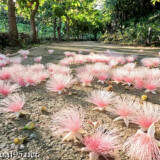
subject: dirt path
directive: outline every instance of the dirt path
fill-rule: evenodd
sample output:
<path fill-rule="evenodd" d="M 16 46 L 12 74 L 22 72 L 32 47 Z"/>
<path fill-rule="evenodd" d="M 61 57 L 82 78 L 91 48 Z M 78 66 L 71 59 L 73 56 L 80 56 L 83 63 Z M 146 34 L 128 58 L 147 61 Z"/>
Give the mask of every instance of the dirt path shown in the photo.
<path fill-rule="evenodd" d="M 160 50 L 159 48 L 140 47 L 129 47 L 114 45 L 110 45 L 93 42 L 64 42 L 60 43 L 54 43 L 50 45 L 44 46 L 39 47 L 31 50 L 31 53 L 29 57 L 29 61 L 26 61 L 27 63 L 31 63 L 31 61 L 33 58 L 33 56 L 43 56 L 42 63 L 46 63 L 51 62 L 56 63 L 61 59 L 64 57 L 64 51 L 73 51 L 77 52 L 78 50 L 89 49 L 89 50 L 94 52 L 110 50 L 113 52 L 115 52 L 121 54 L 129 55 L 130 54 L 136 54 L 140 56 L 138 57 L 150 56 L 154 56 L 152 57 L 158 56 L 158 53 Z M 49 55 L 48 53 L 48 49 L 52 49 L 56 51 L 55 52 L 53 55 Z M 139 54 L 139 50 L 144 50 L 144 52 L 140 53 Z"/>
<path fill-rule="evenodd" d="M 93 81 L 93 87 L 83 87 L 79 85 L 76 85 L 67 91 L 65 94 L 59 95 L 55 93 L 50 93 L 46 92 L 44 83 L 35 87 L 21 88 L 26 97 L 26 103 L 24 109 L 30 113 L 27 117 L 16 119 L 7 118 L 11 114 L 0 114 L 0 153 L 7 153 L 13 151 L 15 152 L 20 151 L 28 153 L 34 152 L 35 153 L 37 152 L 39 156 L 38 158 L 25 158 L 31 160 L 36 160 L 34 159 L 43 160 L 88 160 L 88 154 L 83 154 L 80 150 L 83 145 L 79 143 L 74 144 L 70 142 L 65 143 L 61 141 L 63 137 L 57 137 L 52 135 L 50 129 L 49 125 L 51 121 L 52 114 L 62 109 L 71 105 L 77 106 L 81 106 L 84 110 L 85 116 L 85 124 L 84 129 L 88 131 L 88 133 L 92 133 L 95 129 L 92 125 L 88 123 L 89 120 L 94 121 L 99 120 L 104 126 L 108 126 L 110 128 L 117 128 L 119 132 L 121 137 L 120 141 L 122 145 L 128 136 L 130 136 L 137 131 L 138 127 L 132 124 L 127 129 L 123 122 L 119 121 L 117 122 L 113 122 L 114 117 L 108 114 L 100 112 L 92 111 L 92 105 L 86 102 L 85 99 L 88 93 L 89 93 L 95 89 L 105 89 L 108 85 L 107 83 L 103 85 Z M 145 55 L 150 56 L 157 56 L 159 49 L 140 48 L 130 47 L 132 48 L 107 45 L 102 44 L 93 42 L 76 42 L 74 43 L 55 43 L 51 45 L 47 46 L 42 46 L 38 48 L 32 49 L 28 59 L 24 64 L 32 64 L 34 56 L 43 56 L 42 63 L 45 64 L 49 62 L 56 63 L 64 57 L 63 51 L 76 51 L 80 49 L 89 49 L 94 52 L 99 51 L 104 51 L 110 49 L 111 51 L 123 54 L 138 54 L 140 57 Z M 124 86 L 120 85 L 113 85 L 113 91 L 117 94 L 121 93 L 135 95 L 138 99 L 145 91 L 138 91 L 134 89 L 125 90 Z M 17 147 L 13 145 L 13 140 L 14 138 L 27 136 L 32 134 L 32 138 L 22 147 Z M 36 124 L 36 128 L 30 131 L 18 130 L 25 125 L 28 121 L 34 121 Z M 155 97 L 153 94 L 147 93 L 149 101 L 155 103 L 160 104 L 160 100 L 159 98 L 160 94 L 159 91 Z M 119 156 L 116 160 L 130 160 L 120 149 Z M 44 113 L 40 111 L 40 106 L 46 106 L 48 112 Z M 51 55 L 48 54 L 48 49 L 54 49 L 55 53 Z M 16 160 L 23 159 L 16 156 L 8 159 L 12 160 Z M 143 53 L 137 52 L 141 49 L 145 49 Z M 6 158 L 0 158 L 1 160 Z"/>

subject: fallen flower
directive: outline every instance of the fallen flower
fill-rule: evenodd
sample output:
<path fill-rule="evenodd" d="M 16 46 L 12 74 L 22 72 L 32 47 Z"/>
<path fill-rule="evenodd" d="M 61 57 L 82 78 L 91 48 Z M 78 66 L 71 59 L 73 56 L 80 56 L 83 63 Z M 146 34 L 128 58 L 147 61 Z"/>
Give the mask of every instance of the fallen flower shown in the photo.
<path fill-rule="evenodd" d="M 62 135 L 63 133 L 67 133 L 64 137 L 62 141 L 67 141 L 74 140 L 74 143 L 77 139 L 81 141 L 82 141 L 82 133 L 84 133 L 83 127 L 83 123 L 84 117 L 83 112 L 81 108 L 73 108 L 69 107 L 55 114 L 52 119 L 53 121 L 52 129 L 53 133 L 53 134 L 60 135 L 58 134 Z"/>
<path fill-rule="evenodd" d="M 4 113 L 7 112 L 15 112 L 17 117 L 19 117 L 20 113 L 21 110 L 25 103 L 25 97 L 23 93 L 20 97 L 20 95 L 16 93 L 17 94 L 11 95 L 8 97 L 0 101 L 0 105 L 4 106 L 6 107 L 0 107 L 0 112 Z"/>
<path fill-rule="evenodd" d="M 106 128 L 100 127 L 99 127 L 97 131 L 94 135 L 86 137 L 83 140 L 83 144 L 84 142 L 85 147 L 80 150 L 83 152 L 89 152 L 89 159 L 92 160 L 98 160 L 100 155 L 106 158 L 111 156 L 114 157 L 113 151 L 120 148 L 118 140 L 118 134 L 117 136 L 115 130 L 109 130 L 111 131 L 104 129 Z"/>
<path fill-rule="evenodd" d="M 96 91 L 92 91 L 91 93 L 86 100 L 86 101 L 96 105 L 98 107 L 96 107 L 92 110 L 98 110 L 102 111 L 107 109 L 105 108 L 113 102 L 114 93 L 113 92 L 109 92 L 104 90 L 94 90 Z"/>
<path fill-rule="evenodd" d="M 123 147 L 123 150 L 128 153 L 126 154 L 134 159 L 139 160 L 159 160 L 160 158 L 160 151 L 159 146 L 160 142 L 154 138 L 155 130 L 154 122 L 149 128 L 147 133 L 145 133 L 140 130 L 137 131 L 137 133 L 127 139 Z"/>

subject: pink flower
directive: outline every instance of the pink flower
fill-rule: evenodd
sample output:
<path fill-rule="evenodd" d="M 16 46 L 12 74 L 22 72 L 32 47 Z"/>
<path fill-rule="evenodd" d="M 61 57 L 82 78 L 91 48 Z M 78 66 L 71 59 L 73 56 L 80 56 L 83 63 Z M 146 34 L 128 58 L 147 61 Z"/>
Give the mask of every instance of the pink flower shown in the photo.
<path fill-rule="evenodd" d="M 37 76 L 40 81 L 38 82 L 45 81 L 49 76 L 49 74 L 45 71 L 39 71 L 38 73 L 37 71 Z"/>
<path fill-rule="evenodd" d="M 38 63 L 41 62 L 42 58 L 42 56 L 38 56 L 40 57 L 36 57 L 35 56 L 34 61 Z"/>
<path fill-rule="evenodd" d="M 10 64 L 11 62 L 9 57 L 6 57 L 5 62 L 6 60 L 6 64 Z"/>
<path fill-rule="evenodd" d="M 74 77 L 70 75 L 60 74 L 55 74 L 51 79 L 47 81 L 46 87 L 47 91 L 52 92 L 58 92 L 60 94 L 63 92 L 61 91 L 65 91 L 65 88 L 69 88 L 70 86 L 76 82 L 76 80 L 72 78 Z"/>
<path fill-rule="evenodd" d="M 143 53 L 145 51 L 143 50 L 139 50 L 140 53 Z"/>
<path fill-rule="evenodd" d="M 0 67 L 4 67 L 7 63 L 7 61 L 5 60 L 0 60 Z"/>
<path fill-rule="evenodd" d="M 115 58 L 113 59 L 109 62 L 109 67 L 112 68 L 116 67 L 118 64 L 119 63 L 118 60 L 116 60 Z"/>
<path fill-rule="evenodd" d="M 155 105 L 151 103 L 143 102 L 145 103 L 141 106 L 140 104 L 136 106 L 136 108 L 134 110 L 134 114 L 132 114 L 131 118 L 131 122 L 136 124 L 140 126 L 141 128 L 141 130 L 145 131 L 150 127 L 152 123 L 155 123 L 159 121 L 160 120 L 159 111 L 159 106 L 157 105 Z"/>
<path fill-rule="evenodd" d="M 126 63 L 126 59 L 122 56 L 118 56 L 117 59 L 118 62 L 122 64 L 125 64 Z"/>
<path fill-rule="evenodd" d="M 100 155 L 105 157 L 106 158 L 112 156 L 116 156 L 113 153 L 113 151 L 118 149 L 120 148 L 118 140 L 119 136 L 117 136 L 115 130 L 111 130 L 111 131 L 104 129 L 106 128 L 100 127 L 99 128 L 95 134 L 91 136 L 85 137 L 83 141 L 85 142 L 83 142 L 85 146 L 85 147 L 80 150 L 84 152 L 89 152 L 89 159 L 92 160 L 98 160 Z"/>
<path fill-rule="evenodd" d="M 49 54 L 53 54 L 54 52 L 54 50 L 48 50 Z"/>
<path fill-rule="evenodd" d="M 105 51 L 106 56 L 107 55 L 110 55 L 111 53 L 111 51 L 109 49 Z"/>
<path fill-rule="evenodd" d="M 86 66 L 78 67 L 77 69 L 77 73 L 81 73 L 86 72 L 91 73 L 91 71 L 92 65 L 84 65 Z"/>
<path fill-rule="evenodd" d="M 19 53 L 23 56 L 25 57 L 26 56 L 31 52 L 28 50 L 21 50 L 17 52 Z"/>
<path fill-rule="evenodd" d="M 104 56 L 104 58 L 103 58 L 105 63 L 107 63 L 112 59 L 108 56 Z"/>
<path fill-rule="evenodd" d="M 23 58 L 24 60 L 28 59 L 28 56 L 24 56 Z"/>
<path fill-rule="evenodd" d="M 127 56 L 126 59 L 129 63 L 134 62 L 137 58 L 137 56 L 133 56 L 135 55 L 131 56 Z"/>
<path fill-rule="evenodd" d="M 154 79 L 160 79 L 160 70 L 157 68 L 152 68 L 154 69 L 149 69 L 146 73 L 146 77 L 148 77 Z"/>
<path fill-rule="evenodd" d="M 109 74 L 107 73 L 99 73 L 95 76 L 98 78 L 98 82 L 101 82 L 103 85 L 105 81 L 108 77 L 109 79 Z"/>
<path fill-rule="evenodd" d="M 48 64 L 47 65 L 48 69 L 51 73 L 51 74 L 55 75 L 53 74 L 66 74 L 66 75 L 71 73 L 72 70 L 68 67 L 64 66 L 57 65 L 50 63 Z"/>
<path fill-rule="evenodd" d="M 78 54 L 83 54 L 83 51 L 82 50 L 78 50 Z"/>
<path fill-rule="evenodd" d="M 33 65 L 28 65 L 27 68 L 29 70 L 31 70 L 35 72 L 44 71 L 45 67 L 43 64 L 35 64 Z"/>
<path fill-rule="evenodd" d="M 73 57 L 77 54 L 75 52 L 71 52 L 68 51 L 64 52 L 65 56 L 68 57 L 70 56 Z"/>
<path fill-rule="evenodd" d="M 127 152 L 127 155 L 134 159 L 139 160 L 158 160 L 160 159 L 160 155 L 159 142 L 154 138 L 155 130 L 154 122 L 149 128 L 147 133 L 145 133 L 140 130 L 137 131 L 137 133 L 127 139 L 123 147 L 125 152 Z"/>
<path fill-rule="evenodd" d="M 55 74 L 66 74 L 66 75 L 70 74 L 72 70 L 68 67 L 64 66 L 57 65 L 57 69 L 56 67 L 55 70 L 52 72 Z"/>
<path fill-rule="evenodd" d="M 116 100 L 115 98 L 112 106 L 113 107 L 108 107 L 108 109 L 106 109 L 114 115 L 115 115 L 119 116 L 113 120 L 115 121 L 120 120 L 122 119 L 128 128 L 128 126 L 130 121 L 130 117 L 132 116 L 134 108 L 136 107 L 134 106 L 138 104 L 138 100 L 135 100 L 135 97 L 134 97 L 123 95 L 116 97 Z"/>
<path fill-rule="evenodd" d="M 160 63 L 160 59 L 158 58 L 154 58 L 152 59 L 153 67 L 158 67 Z"/>
<path fill-rule="evenodd" d="M 11 93 L 18 91 L 20 87 L 18 84 L 13 84 L 13 85 L 9 82 L 0 81 L 0 93 L 2 96 L 6 96 Z"/>
<path fill-rule="evenodd" d="M 59 64 L 63 66 L 67 66 L 73 64 L 74 64 L 74 58 L 72 57 L 67 57 L 69 58 L 65 58 L 61 60 L 60 60 Z"/>
<path fill-rule="evenodd" d="M 25 83 L 26 81 L 26 87 L 31 86 L 29 85 L 33 85 L 33 86 L 41 82 L 40 74 L 32 71 L 29 71 L 25 73 L 23 78 L 24 78 Z"/>
<path fill-rule="evenodd" d="M 90 72 L 94 75 L 96 76 L 97 74 L 105 72 L 105 74 L 108 70 L 109 69 L 108 66 L 103 63 L 96 63 L 92 65 L 90 65 Z"/>
<path fill-rule="evenodd" d="M 60 135 L 64 134 L 62 133 L 67 133 L 63 139 L 62 141 L 67 141 L 72 140 L 76 141 L 76 139 L 80 139 L 78 140 L 82 141 L 82 135 L 80 135 L 84 132 L 82 128 L 83 126 L 84 115 L 83 114 L 82 109 L 78 108 L 73 108 L 69 107 L 59 112 L 54 115 L 52 121 L 53 119 L 53 124 L 52 128 L 53 134 Z"/>
<path fill-rule="evenodd" d="M 85 56 L 81 55 L 75 55 L 74 58 L 74 62 L 77 64 L 82 64 L 86 62 Z"/>
<path fill-rule="evenodd" d="M 152 60 L 149 58 L 143 58 L 141 61 L 141 63 L 145 66 L 149 67 L 150 69 L 152 66 Z"/>
<path fill-rule="evenodd" d="M 90 66 L 90 72 L 95 76 L 98 78 L 98 82 L 101 82 L 103 84 L 108 77 L 109 79 L 109 72 L 108 74 L 109 70 L 109 67 L 103 63 L 95 63 L 95 64 Z"/>
<path fill-rule="evenodd" d="M 144 84 L 145 89 L 146 87 L 146 91 L 144 92 L 150 92 L 154 94 L 156 94 L 155 90 L 158 90 L 156 89 L 160 87 L 160 79 L 154 78 L 153 79 L 150 77 L 148 77 L 148 80 L 147 78 Z"/>
<path fill-rule="evenodd" d="M 83 52 L 88 54 L 90 51 L 90 49 L 84 49 Z"/>
<path fill-rule="evenodd" d="M 90 54 L 85 56 L 87 61 L 89 62 L 96 63 L 94 62 L 99 62 L 99 55 L 92 52 Z"/>
<path fill-rule="evenodd" d="M 51 72 L 53 72 L 57 67 L 57 65 L 52 63 L 48 63 L 47 65 L 47 69 Z"/>
<path fill-rule="evenodd" d="M 22 66 L 18 66 L 17 65 L 14 67 L 13 65 L 12 70 L 13 68 L 12 80 L 17 83 L 21 86 L 26 86 L 26 87 L 30 85 L 35 85 L 46 79 L 48 77 L 48 73 L 43 70 L 44 69 L 44 65 L 38 64 L 33 65 L 29 66 L 29 65 L 26 67 Z M 17 66 L 17 68 L 16 67 Z"/>
<path fill-rule="evenodd" d="M 158 67 L 160 63 L 160 59 L 158 58 L 143 58 L 141 61 L 141 63 L 145 66 L 150 67 L 148 68 L 154 67 Z"/>
<path fill-rule="evenodd" d="M 120 68 L 112 70 L 111 75 L 112 78 L 115 83 L 118 84 L 123 80 L 123 74 L 121 73 L 124 73 L 124 69 L 123 68 Z"/>
<path fill-rule="evenodd" d="M 140 89 L 144 88 L 144 82 L 142 78 L 136 78 L 134 82 L 134 85 L 136 89 Z"/>
<path fill-rule="evenodd" d="M 133 83 L 135 88 L 138 89 L 143 89 L 144 87 L 144 83 L 146 79 L 148 76 L 146 76 L 146 73 L 150 72 L 149 71 L 149 69 L 145 67 L 140 67 L 132 71 L 132 73 L 134 76 L 134 82 Z"/>
<path fill-rule="evenodd" d="M 128 71 L 133 71 L 135 69 L 136 65 L 135 63 L 129 63 L 125 65 L 124 64 L 123 68 Z"/>
<path fill-rule="evenodd" d="M 19 73 L 14 73 L 13 78 L 12 76 L 12 80 L 21 86 L 26 86 L 27 84 L 27 82 L 25 80 L 25 73 L 23 72 L 17 72 Z"/>
<path fill-rule="evenodd" d="M 15 73 L 16 71 L 16 73 L 20 71 L 24 71 L 25 70 L 25 66 L 24 66 L 20 64 L 12 64 L 9 68 Z"/>
<path fill-rule="evenodd" d="M 88 62 L 92 62 L 93 56 L 89 55 L 86 55 L 86 61 Z"/>
<path fill-rule="evenodd" d="M 0 107 L 2 108 L 0 108 L 0 112 L 15 112 L 18 117 L 21 110 L 25 103 L 25 98 L 24 94 L 20 96 L 19 94 L 13 94 L 15 95 L 11 95 L 7 98 L 3 99 L 0 103 L 2 106 L 5 106 L 5 108 Z"/>
<path fill-rule="evenodd" d="M 12 74 L 13 72 L 12 68 L 8 67 L 4 67 L 6 68 L 2 68 L 0 71 L 0 80 L 7 80 L 11 79 Z"/>
<path fill-rule="evenodd" d="M 101 110 L 106 110 L 106 107 L 112 103 L 113 101 L 114 94 L 113 92 L 109 92 L 104 90 L 95 90 L 91 92 L 91 93 L 86 100 L 87 101 L 91 103 L 92 103 L 97 106 L 98 107 L 96 107 L 92 110 L 98 110 L 103 111 Z"/>
<path fill-rule="evenodd" d="M 6 55 L 2 54 L 0 54 L 0 60 L 5 60 L 6 59 Z"/>
<path fill-rule="evenodd" d="M 126 84 L 130 86 L 132 83 L 133 85 L 134 79 L 135 81 L 135 76 L 134 72 L 126 71 L 124 71 L 122 75 L 123 76 L 123 80 L 124 80 Z"/>
<path fill-rule="evenodd" d="M 92 54 L 94 55 L 90 54 L 91 58 L 91 62 L 94 63 L 96 62 L 107 63 L 109 62 L 110 58 L 109 58 L 103 54 Z"/>
<path fill-rule="evenodd" d="M 77 74 L 77 76 L 82 83 L 82 86 L 88 86 L 86 85 L 91 86 L 91 82 L 93 81 L 93 75 L 90 74 L 92 73 L 86 72 L 79 72 L 81 73 Z"/>

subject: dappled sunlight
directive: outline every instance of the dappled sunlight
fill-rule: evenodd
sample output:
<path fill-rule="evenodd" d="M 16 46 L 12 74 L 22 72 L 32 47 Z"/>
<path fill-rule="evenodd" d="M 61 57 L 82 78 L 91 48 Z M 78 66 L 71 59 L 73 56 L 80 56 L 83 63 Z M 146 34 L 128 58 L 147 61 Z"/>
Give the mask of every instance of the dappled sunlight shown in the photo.
<path fill-rule="evenodd" d="M 56 160 L 155 160 L 160 160 L 160 43 L 160 0 L 49 0 L 0 0 L 0 155 L 1 159 L 11 159 L 15 160 L 19 159 Z"/>
<path fill-rule="evenodd" d="M 57 50 L 70 51 L 75 51 L 89 49 L 90 52 L 93 52 L 98 53 L 100 51 L 104 51 L 109 50 L 114 53 L 130 55 L 133 54 L 137 54 L 142 56 L 146 55 L 151 56 L 158 56 L 157 51 L 158 53 L 158 49 L 149 49 L 145 47 L 140 47 L 140 48 L 134 47 L 121 47 L 114 45 L 116 46 L 109 46 L 104 44 L 92 42 L 85 42 L 85 44 L 88 43 L 88 45 L 83 45 L 84 42 L 76 42 L 76 46 L 75 44 L 74 46 L 72 42 L 65 43 L 67 42 L 59 44 L 56 43 L 54 43 L 47 48 L 53 49 L 59 51 Z M 141 48 L 141 50 L 143 49 L 143 52 L 139 52 Z"/>

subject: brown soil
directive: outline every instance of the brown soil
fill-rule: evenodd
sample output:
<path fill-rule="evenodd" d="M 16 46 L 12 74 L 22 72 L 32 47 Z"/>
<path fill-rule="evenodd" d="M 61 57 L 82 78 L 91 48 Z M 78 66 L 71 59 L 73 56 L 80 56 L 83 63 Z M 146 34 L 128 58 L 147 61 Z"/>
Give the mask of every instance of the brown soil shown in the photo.
<path fill-rule="evenodd" d="M 85 128 L 83 128 L 89 132 L 87 133 L 92 133 L 96 130 L 92 125 L 87 122 L 90 120 L 95 121 L 99 120 L 104 126 L 108 126 L 110 128 L 117 128 L 121 137 L 120 141 L 122 145 L 126 139 L 137 131 L 138 127 L 136 125 L 130 124 L 128 129 L 121 121 L 114 122 L 112 121 L 115 117 L 112 116 L 108 113 L 104 113 L 91 110 L 93 106 L 89 103 L 85 102 L 85 98 L 89 92 L 95 89 L 100 88 L 105 89 L 110 84 L 106 83 L 103 85 L 96 82 L 93 83 L 93 87 L 83 87 L 79 85 L 76 85 L 69 89 L 67 91 L 65 94 L 59 95 L 55 93 L 50 93 L 46 92 L 44 83 L 35 87 L 22 88 L 22 90 L 25 94 L 26 98 L 26 103 L 23 109 L 30 113 L 29 115 L 18 119 L 8 118 L 11 113 L 4 114 L 0 114 L 0 154 L 4 153 L 8 153 L 12 151 L 34 152 L 38 152 L 39 156 L 38 158 L 18 158 L 18 156 L 13 157 L 7 159 L 13 160 L 25 159 L 34 160 L 36 159 L 41 160 L 88 160 L 88 154 L 84 154 L 79 150 L 84 146 L 78 142 L 74 144 L 70 142 L 65 143 L 61 141 L 63 137 L 57 137 L 53 136 L 50 130 L 49 126 L 51 119 L 52 114 L 66 107 L 71 105 L 80 106 L 84 109 L 85 117 Z M 42 63 L 45 64 L 49 62 L 56 63 L 64 57 L 63 51 L 76 51 L 80 49 L 89 49 L 94 52 L 103 51 L 109 49 L 112 51 L 124 54 L 138 54 L 140 59 L 145 56 L 157 56 L 159 49 L 144 48 L 144 53 L 139 53 L 138 51 L 143 48 L 112 46 L 93 42 L 79 42 L 73 43 L 55 43 L 51 45 L 47 46 L 42 46 L 38 48 L 32 49 L 28 59 L 24 64 L 33 64 L 33 58 L 36 56 L 43 56 Z M 120 85 L 113 84 L 113 91 L 117 94 L 130 94 L 135 96 L 139 99 L 144 93 L 143 89 L 142 91 L 137 90 L 132 87 L 126 90 L 124 86 Z M 13 140 L 14 138 L 27 136 L 32 134 L 33 138 L 24 143 L 24 146 L 20 146 L 18 147 L 13 145 Z M 148 93 L 148 101 L 156 104 L 160 104 L 160 92 L 157 91 L 157 95 L 155 95 Z M 28 121 L 32 121 L 36 122 L 36 129 L 28 131 L 26 130 L 19 130 L 19 128 L 23 127 Z M 127 157 L 120 149 L 119 156 L 116 160 L 128 160 L 131 158 Z M 41 106 L 47 106 L 47 112 L 41 112 L 40 109 Z M 48 49 L 54 49 L 55 53 L 51 55 L 48 54 Z M 157 137 L 159 138 L 160 136 L 158 133 Z M 1 159 L 6 159 L 8 158 L 0 158 Z"/>

